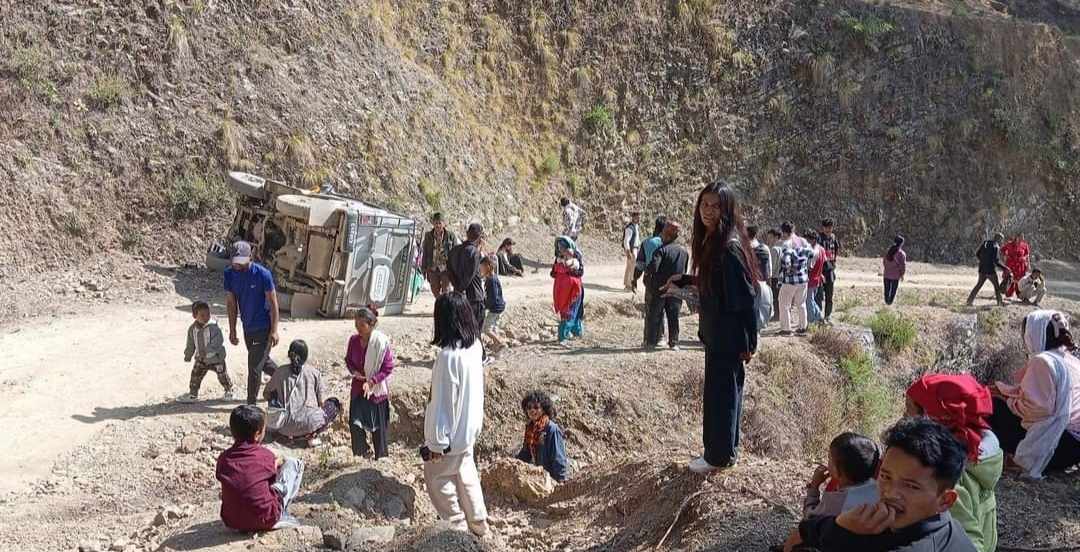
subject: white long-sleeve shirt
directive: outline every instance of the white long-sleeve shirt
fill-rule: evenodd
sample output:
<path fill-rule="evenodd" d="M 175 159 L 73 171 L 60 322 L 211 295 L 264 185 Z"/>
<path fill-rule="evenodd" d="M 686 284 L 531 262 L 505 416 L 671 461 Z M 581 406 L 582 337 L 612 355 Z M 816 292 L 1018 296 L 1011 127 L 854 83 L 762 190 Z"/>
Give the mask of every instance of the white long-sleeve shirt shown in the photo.
<path fill-rule="evenodd" d="M 460 454 L 472 449 L 481 431 L 484 417 L 484 377 L 482 359 L 482 347 L 478 339 L 472 346 L 466 349 L 445 347 L 439 351 L 432 370 L 431 395 L 425 414 L 425 444 L 432 452 L 444 452 L 448 446 L 451 454 Z"/>

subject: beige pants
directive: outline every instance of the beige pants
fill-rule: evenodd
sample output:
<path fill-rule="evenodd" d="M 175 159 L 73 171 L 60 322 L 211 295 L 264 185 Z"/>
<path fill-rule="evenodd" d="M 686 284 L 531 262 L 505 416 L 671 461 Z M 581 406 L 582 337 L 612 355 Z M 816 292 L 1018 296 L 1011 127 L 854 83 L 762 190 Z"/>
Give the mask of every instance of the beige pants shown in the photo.
<path fill-rule="evenodd" d="M 444 456 L 437 460 L 424 463 L 424 476 L 430 499 L 440 519 L 448 521 L 457 530 L 468 530 L 480 537 L 487 533 L 487 512 L 483 496 L 480 478 L 470 449 L 464 453 Z"/>
<path fill-rule="evenodd" d="M 629 258 L 626 258 L 626 266 L 624 276 L 624 288 L 628 290 L 632 288 L 636 262 L 636 258 L 637 250 L 633 250 Z M 624 250 L 624 256 L 626 256 L 626 252 Z"/>
<path fill-rule="evenodd" d="M 807 330 L 807 309 L 806 305 L 807 287 L 807 283 L 797 284 L 785 284 L 781 286 L 779 298 L 780 320 L 780 327 L 781 331 L 791 331 L 792 327 L 792 310 L 795 310 L 795 330 Z"/>

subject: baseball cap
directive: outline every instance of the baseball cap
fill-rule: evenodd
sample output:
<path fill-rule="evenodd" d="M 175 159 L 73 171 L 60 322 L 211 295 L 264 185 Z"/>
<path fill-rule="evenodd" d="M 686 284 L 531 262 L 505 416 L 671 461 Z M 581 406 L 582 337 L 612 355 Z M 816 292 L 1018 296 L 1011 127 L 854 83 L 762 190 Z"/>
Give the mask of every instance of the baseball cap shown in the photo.
<path fill-rule="evenodd" d="M 233 244 L 231 255 L 231 262 L 235 264 L 247 264 L 251 262 L 252 251 L 251 244 L 245 241 L 238 241 Z"/>

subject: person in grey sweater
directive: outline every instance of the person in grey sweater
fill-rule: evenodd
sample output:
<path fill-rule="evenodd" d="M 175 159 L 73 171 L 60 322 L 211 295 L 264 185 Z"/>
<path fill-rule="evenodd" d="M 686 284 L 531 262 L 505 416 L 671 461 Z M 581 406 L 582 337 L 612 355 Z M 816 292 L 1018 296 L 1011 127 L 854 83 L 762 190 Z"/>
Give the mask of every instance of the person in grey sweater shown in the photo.
<path fill-rule="evenodd" d="M 815 516 L 835 516 L 864 504 L 876 504 L 879 500 L 879 493 L 876 479 L 876 474 L 880 464 L 881 454 L 877 444 L 867 437 L 855 433 L 847 432 L 835 437 L 829 447 L 828 466 L 819 465 L 806 489 L 803 505 L 804 518 Z M 822 492 L 821 487 L 830 478 L 831 484 Z"/>
<path fill-rule="evenodd" d="M 291 439 L 307 439 L 309 448 L 322 444 L 316 435 L 327 429 L 342 411 L 342 406 L 338 398 L 324 399 L 326 392 L 319 370 L 306 365 L 309 349 L 303 340 L 295 340 L 289 346 L 289 363 L 278 366 L 274 374 L 264 390 L 264 397 L 268 402 L 271 415 L 266 425 L 276 434 Z"/>
<path fill-rule="evenodd" d="M 225 363 L 226 353 L 223 334 L 216 321 L 212 318 L 209 305 L 201 300 L 192 305 L 192 314 L 195 321 L 190 325 L 186 334 L 186 342 L 184 361 L 189 363 L 194 357 L 194 362 L 189 382 L 189 392 L 177 398 L 178 402 L 190 403 L 198 400 L 202 380 L 209 371 L 214 371 L 224 390 L 224 400 L 232 400 L 234 396 L 234 388 Z"/>

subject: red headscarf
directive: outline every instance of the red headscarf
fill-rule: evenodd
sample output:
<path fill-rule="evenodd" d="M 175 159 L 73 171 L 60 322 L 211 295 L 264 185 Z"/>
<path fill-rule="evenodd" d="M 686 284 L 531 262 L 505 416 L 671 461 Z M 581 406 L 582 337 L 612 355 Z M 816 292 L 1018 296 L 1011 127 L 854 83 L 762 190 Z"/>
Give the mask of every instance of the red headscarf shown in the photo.
<path fill-rule="evenodd" d="M 969 374 L 957 375 L 936 374 L 925 376 L 914 382 L 905 394 L 924 411 L 925 415 L 948 428 L 967 447 L 969 460 L 977 462 L 983 431 L 990 427 L 986 419 L 992 412 L 992 401 L 989 389 L 980 384 Z"/>

